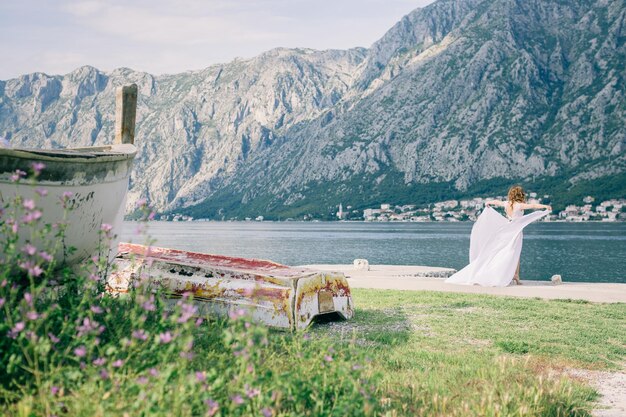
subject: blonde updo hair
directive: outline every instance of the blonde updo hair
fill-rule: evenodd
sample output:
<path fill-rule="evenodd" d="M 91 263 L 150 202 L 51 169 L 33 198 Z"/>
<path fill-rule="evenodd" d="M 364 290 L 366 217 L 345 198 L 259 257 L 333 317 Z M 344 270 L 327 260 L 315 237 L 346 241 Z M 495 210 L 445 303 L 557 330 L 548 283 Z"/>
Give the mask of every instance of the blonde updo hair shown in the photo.
<path fill-rule="evenodd" d="M 512 207 L 514 203 L 524 203 L 526 200 L 526 196 L 524 191 L 522 187 L 520 186 L 514 186 L 509 189 L 508 193 L 508 197 L 509 203 Z"/>

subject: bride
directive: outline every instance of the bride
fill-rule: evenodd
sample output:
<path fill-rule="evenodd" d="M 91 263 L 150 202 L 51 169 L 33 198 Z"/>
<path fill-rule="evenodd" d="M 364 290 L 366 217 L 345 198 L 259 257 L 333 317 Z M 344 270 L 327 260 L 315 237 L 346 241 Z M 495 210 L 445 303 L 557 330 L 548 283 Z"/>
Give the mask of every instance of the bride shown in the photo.
<path fill-rule="evenodd" d="M 549 214 L 552 209 L 549 205 L 537 204 L 527 204 L 524 191 L 521 186 L 514 186 L 509 189 L 508 196 L 508 201 L 490 200 L 485 202 L 486 208 L 478 218 L 472 229 L 470 240 L 470 264 L 447 279 L 446 283 L 489 286 L 508 286 L 513 279 L 519 285 L 519 261 L 521 252 L 523 235 L 522 230 L 529 224 Z M 496 206 L 505 208 L 506 217 L 499 214 L 492 206 Z M 524 210 L 529 209 L 546 209 L 544 210 L 524 215 Z"/>

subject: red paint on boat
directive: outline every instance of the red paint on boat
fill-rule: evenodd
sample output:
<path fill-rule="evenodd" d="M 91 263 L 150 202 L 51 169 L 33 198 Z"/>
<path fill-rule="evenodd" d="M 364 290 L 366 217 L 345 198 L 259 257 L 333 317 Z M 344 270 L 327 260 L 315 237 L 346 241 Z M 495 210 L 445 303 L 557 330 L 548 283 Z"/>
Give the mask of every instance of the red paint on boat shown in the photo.
<path fill-rule="evenodd" d="M 288 266 L 265 260 L 253 259 L 215 255 L 172 249 L 155 247 L 148 247 L 141 245 L 126 243 L 120 243 L 118 249 L 118 253 L 123 254 L 133 254 L 164 261 L 177 262 L 181 262 L 187 264 L 195 264 L 205 266 L 212 266 L 232 269 L 261 271 L 265 272 L 284 271 L 292 269 Z"/>

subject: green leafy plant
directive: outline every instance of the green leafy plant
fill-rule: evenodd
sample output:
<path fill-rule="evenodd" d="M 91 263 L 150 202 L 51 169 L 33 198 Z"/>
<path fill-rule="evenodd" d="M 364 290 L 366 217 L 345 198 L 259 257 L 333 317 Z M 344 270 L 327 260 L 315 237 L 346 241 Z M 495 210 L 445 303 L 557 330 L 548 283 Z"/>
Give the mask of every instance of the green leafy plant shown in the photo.
<path fill-rule="evenodd" d="M 275 332 L 253 323 L 242 311 L 233 311 L 229 320 L 207 322 L 197 315 L 197 308 L 190 292 L 177 300 L 166 299 L 146 274 L 135 278 L 127 295 L 116 297 L 106 292 L 106 278 L 115 268 L 109 261 L 110 244 L 114 239 L 111 225 L 103 224 L 100 230 L 100 252 L 76 269 L 56 264 L 52 255 L 63 246 L 63 226 L 44 225 L 36 201 L 24 200 L 18 195 L 1 208 L 0 230 L 3 240 L 0 274 L 0 383 L 0 410 L 11 415 L 163 415 L 192 416 L 353 415 L 372 415 L 379 405 L 372 394 L 376 376 L 366 374 L 361 353 L 348 346 L 335 349 L 330 342 L 322 338 L 311 339 L 306 335 Z M 153 218 L 154 214 L 142 200 L 137 210 L 144 221 Z M 14 181 L 35 181 L 41 165 L 28 180 L 23 173 L 16 173 Z M 33 240 L 21 244 L 22 228 L 28 228 Z M 60 202 L 66 209 L 66 219 L 72 218 L 67 194 Z M 38 249 L 30 242 L 49 241 L 52 248 Z"/>

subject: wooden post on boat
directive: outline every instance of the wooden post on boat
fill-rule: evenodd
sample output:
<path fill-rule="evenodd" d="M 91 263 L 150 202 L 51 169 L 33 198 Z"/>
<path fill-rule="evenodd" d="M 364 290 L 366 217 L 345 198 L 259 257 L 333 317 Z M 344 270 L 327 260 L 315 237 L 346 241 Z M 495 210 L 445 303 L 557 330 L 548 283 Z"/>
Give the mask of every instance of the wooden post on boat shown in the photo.
<path fill-rule="evenodd" d="M 137 98 L 137 84 L 132 84 L 127 86 L 118 87 L 116 91 L 116 111 L 115 134 L 114 144 L 134 144 Z"/>

